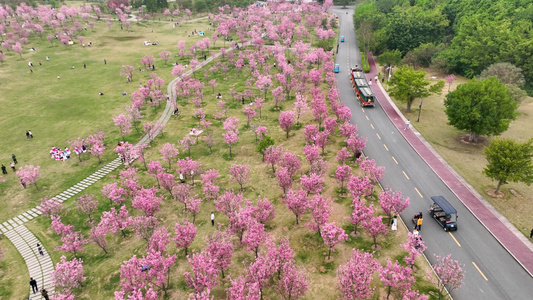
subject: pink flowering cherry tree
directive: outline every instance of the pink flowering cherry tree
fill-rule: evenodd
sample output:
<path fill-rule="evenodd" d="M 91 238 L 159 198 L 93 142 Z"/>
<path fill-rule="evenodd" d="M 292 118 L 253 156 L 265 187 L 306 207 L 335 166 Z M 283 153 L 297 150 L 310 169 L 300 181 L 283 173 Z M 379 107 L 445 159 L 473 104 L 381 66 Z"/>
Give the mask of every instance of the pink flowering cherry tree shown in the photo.
<path fill-rule="evenodd" d="M 249 178 L 250 168 L 246 165 L 242 165 L 234 164 L 229 168 L 229 172 L 232 177 L 229 182 L 237 182 L 240 186 L 240 190 L 243 191 L 243 185 L 249 182 L 250 182 L 250 176 Z"/>
<path fill-rule="evenodd" d="M 164 160 L 168 161 L 169 167 L 170 170 L 171 168 L 171 161 L 176 158 L 179 153 L 179 151 L 175 146 L 174 144 L 166 143 L 165 143 L 160 150 L 161 155 Z"/>
<path fill-rule="evenodd" d="M 55 287 L 63 291 L 79 287 L 83 287 L 83 282 L 87 279 L 84 275 L 83 264 L 82 266 L 83 261 L 81 259 L 75 258 L 69 261 L 67 261 L 65 256 L 61 256 L 60 261 L 56 264 L 55 269 L 50 273 L 52 281 Z"/>
<path fill-rule="evenodd" d="M 124 114 L 120 114 L 120 115 L 114 117 L 113 119 L 115 126 L 116 126 L 120 128 L 123 141 L 125 141 L 125 136 L 130 133 L 132 132 L 131 128 L 132 124 L 130 118 Z"/>
<path fill-rule="evenodd" d="M 309 200 L 307 209 L 311 214 L 313 220 L 308 223 L 308 227 L 312 230 L 314 230 L 318 232 L 320 236 L 322 236 L 321 229 L 328 220 L 331 214 L 332 210 L 331 204 L 332 200 L 331 198 L 325 198 L 318 194 Z"/>
<path fill-rule="evenodd" d="M 406 264 L 412 268 L 414 267 L 415 262 L 416 258 L 420 256 L 426 249 L 427 248 L 424 243 L 421 237 L 421 236 L 413 234 L 412 232 L 408 232 L 408 238 L 406 243 L 399 246 L 403 247 L 407 252 L 408 250 L 408 255 L 404 257 L 404 260 Z"/>
<path fill-rule="evenodd" d="M 339 290 L 341 291 L 343 299 L 369 299 L 372 295 L 375 289 L 371 285 L 373 274 L 381 267 L 371 253 L 367 253 L 358 249 L 353 249 L 353 254 L 349 261 L 345 264 L 340 266 L 337 272 L 337 277 L 339 284 Z"/>
<path fill-rule="evenodd" d="M 377 248 L 377 236 L 381 234 L 383 234 L 383 235 L 387 233 L 387 229 L 382 220 L 382 216 L 375 216 L 377 217 L 372 217 L 368 220 L 362 223 L 363 228 L 365 229 L 369 236 L 373 237 L 374 248 Z"/>
<path fill-rule="evenodd" d="M 373 203 L 366 207 L 364 200 L 360 199 L 353 199 L 353 205 L 352 203 L 353 210 L 352 214 L 349 219 L 350 221 L 354 226 L 354 235 L 357 235 L 357 231 L 358 225 L 368 221 L 372 216 L 374 212 L 373 205 Z"/>
<path fill-rule="evenodd" d="M 461 287 L 464 279 L 465 273 L 463 269 L 464 265 L 453 259 L 452 259 L 450 253 L 446 256 L 442 257 L 435 255 L 436 262 L 433 266 L 437 278 L 434 278 L 433 274 L 428 272 L 427 277 L 435 284 L 436 284 L 439 290 L 439 299 L 444 296 L 445 290 L 447 293 L 451 293 L 454 290 Z"/>
<path fill-rule="evenodd" d="M 21 183 L 25 187 L 30 184 L 34 185 L 37 191 L 39 191 L 40 190 L 37 184 L 37 181 L 40 176 L 39 172 L 40 168 L 40 166 L 26 165 L 22 167 L 21 167 L 16 171 L 16 175 L 18 176 Z"/>
<path fill-rule="evenodd" d="M 295 112 L 293 111 L 281 111 L 279 117 L 279 122 L 280 126 L 286 133 L 286 138 L 289 138 L 289 134 L 294 124 L 294 120 Z"/>
<path fill-rule="evenodd" d="M 335 174 L 335 178 L 336 178 L 339 185 L 340 185 L 340 190 L 342 194 L 344 191 L 344 183 L 350 178 L 351 174 L 351 167 L 350 167 L 347 165 L 341 165 L 337 167 Z"/>
<path fill-rule="evenodd" d="M 213 263 L 214 267 L 220 271 L 223 279 L 225 276 L 225 271 L 229 269 L 234 250 L 233 242 L 229 233 L 225 231 L 221 231 L 219 224 L 219 229 L 215 230 L 215 232 L 205 237 L 205 250 L 209 256 L 213 259 Z"/>
<path fill-rule="evenodd" d="M 186 257 L 188 254 L 188 248 L 193 241 L 197 234 L 196 228 L 195 228 L 193 223 L 187 222 L 180 223 L 175 223 L 175 235 L 173 239 L 176 243 L 176 247 L 184 248 Z"/>
<path fill-rule="evenodd" d="M 295 215 L 296 219 L 296 224 L 299 224 L 299 217 L 304 214 L 307 210 L 308 203 L 307 192 L 302 189 L 295 191 L 291 190 L 282 198 L 282 202 L 284 202 L 289 210 Z"/>
<path fill-rule="evenodd" d="M 388 215 L 389 219 L 392 219 L 393 212 L 398 215 L 402 213 L 408 206 L 410 202 L 408 197 L 403 197 L 401 192 L 397 191 L 398 192 L 392 192 L 392 189 L 386 188 L 379 194 L 379 202 L 384 212 Z"/>
<path fill-rule="evenodd" d="M 88 194 L 78 197 L 77 202 L 77 209 L 84 214 L 89 218 L 89 222 L 92 223 L 92 219 L 91 214 L 96 211 L 98 203 L 97 201 L 93 199 L 95 195 L 91 194 Z"/>
<path fill-rule="evenodd" d="M 185 272 L 184 274 L 186 283 L 188 287 L 193 289 L 196 293 L 200 293 L 207 289 L 211 290 L 217 285 L 217 281 L 219 270 L 216 268 L 214 259 L 207 253 L 202 252 L 200 253 L 194 253 L 192 257 L 188 256 L 187 258 L 191 266 L 192 270 L 191 272 Z"/>
<path fill-rule="evenodd" d="M 325 223 L 322 227 L 322 237 L 324 241 L 325 244 L 329 246 L 328 258 L 329 260 L 333 248 L 337 243 L 344 242 L 347 240 L 348 236 L 343 229 L 336 226 L 334 222 L 330 223 Z"/>
<path fill-rule="evenodd" d="M 393 263 L 388 258 L 386 266 L 381 268 L 379 272 L 379 276 L 387 292 L 387 298 L 392 294 L 395 299 L 405 299 L 404 296 L 411 291 L 411 285 L 415 282 L 415 278 L 412 275 L 412 269 L 409 267 L 403 267 L 397 260 Z"/>

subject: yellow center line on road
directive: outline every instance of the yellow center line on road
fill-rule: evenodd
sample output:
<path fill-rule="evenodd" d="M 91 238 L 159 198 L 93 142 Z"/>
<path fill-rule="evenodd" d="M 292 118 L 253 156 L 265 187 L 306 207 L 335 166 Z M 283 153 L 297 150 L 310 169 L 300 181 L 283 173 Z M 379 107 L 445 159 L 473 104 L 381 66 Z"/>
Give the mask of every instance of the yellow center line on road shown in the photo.
<path fill-rule="evenodd" d="M 421 198 L 423 198 L 423 196 L 416 187 L 414 188 L 417 193 L 418 193 Z"/>
<path fill-rule="evenodd" d="M 374 129 L 375 129 L 373 125 L 374 124 L 370 124 L 373 130 Z"/>
<path fill-rule="evenodd" d="M 368 116 L 365 116 L 367 120 L 369 120 Z"/>
<path fill-rule="evenodd" d="M 472 262 L 472 263 L 474 266 L 479 272 L 486 281 L 488 281 L 487 277 L 483 274 L 483 273 L 475 263 L 476 262 Z"/>
<path fill-rule="evenodd" d="M 459 247 L 461 247 L 461 244 L 457 241 L 453 235 L 453 234 L 450 233 L 452 232 L 448 232 L 449 234 Z"/>
<path fill-rule="evenodd" d="M 405 172 L 406 171 L 402 171 L 402 172 L 407 179 L 409 180 L 409 178 Z"/>
<path fill-rule="evenodd" d="M 392 156 L 392 158 L 397 165 L 398 163 L 394 156 Z"/>
<path fill-rule="evenodd" d="M 389 150 L 385 144 L 383 144 L 384 147 L 388 152 Z"/>
<path fill-rule="evenodd" d="M 380 139 L 381 141 L 381 138 L 379 134 L 377 132 L 376 134 L 379 140 Z"/>

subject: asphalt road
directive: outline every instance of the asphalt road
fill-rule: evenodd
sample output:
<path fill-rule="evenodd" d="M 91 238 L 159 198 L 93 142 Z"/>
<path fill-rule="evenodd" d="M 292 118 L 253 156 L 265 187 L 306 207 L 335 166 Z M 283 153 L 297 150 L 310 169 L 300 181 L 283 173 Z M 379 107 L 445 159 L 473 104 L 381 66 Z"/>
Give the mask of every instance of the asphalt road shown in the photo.
<path fill-rule="evenodd" d="M 352 111 L 352 122 L 357 125 L 361 136 L 369 138 L 364 153 L 379 165 L 385 167 L 385 175 L 381 184 L 410 198 L 411 204 L 401 216 L 407 226 L 412 229 L 411 217 L 420 211 L 424 213 L 425 218 L 422 228 L 422 235 L 427 247 L 425 254 L 432 264 L 435 260 L 433 254 L 441 256 L 451 254 L 453 258 L 464 264 L 465 276 L 463 287 L 452 292 L 453 299 L 496 299 L 533 299 L 533 279 L 470 212 L 408 143 L 399 130 L 390 120 L 378 103 L 374 108 L 361 108 L 356 100 L 349 77 L 349 66 L 361 65 L 360 56 L 352 20 L 353 6 L 346 9 L 334 8 L 333 12 L 339 16 L 340 34 L 345 36 L 345 42 L 340 44 L 336 63 L 340 64 L 340 72 L 337 76 L 340 98 Z M 443 195 L 458 210 L 458 231 L 447 233 L 428 215 L 427 211 L 431 202 L 430 196 Z M 430 121 L 425 119 L 422 111 L 421 122 Z"/>

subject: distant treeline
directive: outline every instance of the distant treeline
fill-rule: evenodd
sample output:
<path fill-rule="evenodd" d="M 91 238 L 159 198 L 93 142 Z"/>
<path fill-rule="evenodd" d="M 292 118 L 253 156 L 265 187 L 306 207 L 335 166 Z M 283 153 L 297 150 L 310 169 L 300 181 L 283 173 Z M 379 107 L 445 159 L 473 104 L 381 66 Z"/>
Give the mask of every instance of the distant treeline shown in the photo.
<path fill-rule="evenodd" d="M 530 90 L 533 82 L 533 40 L 533 1 L 529 0 L 372 0 L 356 5 L 353 23 L 357 31 L 361 50 L 370 51 L 378 55 L 386 51 L 399 50 L 405 62 L 413 65 L 438 67 L 448 72 L 463 75 L 470 78 L 478 75 L 491 64 L 499 62 L 508 62 L 522 69 Z"/>

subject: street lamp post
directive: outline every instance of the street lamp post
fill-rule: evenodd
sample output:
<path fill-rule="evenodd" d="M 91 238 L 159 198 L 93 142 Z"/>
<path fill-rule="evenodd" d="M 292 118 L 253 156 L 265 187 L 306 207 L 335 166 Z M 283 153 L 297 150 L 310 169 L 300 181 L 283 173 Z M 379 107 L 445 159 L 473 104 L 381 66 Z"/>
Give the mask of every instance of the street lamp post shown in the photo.
<path fill-rule="evenodd" d="M 389 85 L 389 81 L 391 77 L 391 67 L 393 66 L 389 66 L 387 69 L 388 73 L 387 82 L 387 86 L 386 90 L 388 91 Z"/>
<path fill-rule="evenodd" d="M 419 110 L 417 121 L 418 123 L 420 119 L 421 110 L 423 102 L 423 99 L 420 99 Z"/>

